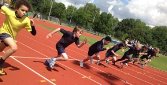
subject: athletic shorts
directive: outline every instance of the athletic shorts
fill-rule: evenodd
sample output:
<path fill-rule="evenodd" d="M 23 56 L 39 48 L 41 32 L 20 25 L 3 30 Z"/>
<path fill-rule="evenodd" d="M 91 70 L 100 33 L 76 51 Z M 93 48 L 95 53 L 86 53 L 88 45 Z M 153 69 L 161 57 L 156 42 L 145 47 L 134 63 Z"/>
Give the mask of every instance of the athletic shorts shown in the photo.
<path fill-rule="evenodd" d="M 99 53 L 94 51 L 95 50 L 89 49 L 88 54 L 88 56 L 91 56 L 97 53 Z"/>
<path fill-rule="evenodd" d="M 1 42 L 5 44 L 7 46 L 9 45 L 7 44 L 3 41 L 3 40 L 9 37 L 12 37 L 10 35 L 6 33 L 2 33 L 1 35 L 0 33 L 0 38 Z"/>
<path fill-rule="evenodd" d="M 65 51 L 64 47 L 60 45 L 56 45 L 56 48 L 59 56 L 60 55 L 63 53 L 65 53 Z"/>
<path fill-rule="evenodd" d="M 144 55 L 139 58 L 141 59 L 144 60 L 142 59 L 147 59 L 148 60 L 149 59 L 148 56 Z"/>
<path fill-rule="evenodd" d="M 105 55 L 106 58 L 110 57 L 114 57 L 114 54 L 112 52 L 108 51 L 107 51 Z"/>

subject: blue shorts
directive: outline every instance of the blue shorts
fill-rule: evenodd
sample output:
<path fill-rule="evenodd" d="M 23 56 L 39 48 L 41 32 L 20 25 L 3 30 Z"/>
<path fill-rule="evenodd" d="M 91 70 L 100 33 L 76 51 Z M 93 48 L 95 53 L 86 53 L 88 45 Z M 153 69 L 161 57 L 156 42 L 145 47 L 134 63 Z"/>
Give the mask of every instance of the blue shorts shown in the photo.
<path fill-rule="evenodd" d="M 65 53 L 65 51 L 64 47 L 60 45 L 56 45 L 56 48 L 59 56 L 60 55 L 63 53 Z"/>
<path fill-rule="evenodd" d="M 7 44 L 3 41 L 3 40 L 9 37 L 12 37 L 10 35 L 6 33 L 2 33 L 1 35 L 0 33 L 0 38 L 1 42 L 5 44 L 7 46 L 9 45 Z"/>

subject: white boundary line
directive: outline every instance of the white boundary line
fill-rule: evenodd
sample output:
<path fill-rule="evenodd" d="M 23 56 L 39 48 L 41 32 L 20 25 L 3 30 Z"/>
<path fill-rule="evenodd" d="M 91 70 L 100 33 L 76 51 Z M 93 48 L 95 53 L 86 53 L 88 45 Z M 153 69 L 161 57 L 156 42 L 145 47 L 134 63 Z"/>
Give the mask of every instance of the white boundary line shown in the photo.
<path fill-rule="evenodd" d="M 84 77 L 85 77 L 90 80 L 94 82 L 99 85 L 103 85 L 102 84 L 92 79 L 81 73 L 65 65 L 61 63 L 57 62 L 58 63 L 73 71 L 78 74 L 83 76 Z M 17 43 L 19 43 L 34 51 L 48 58 L 48 56 L 30 47 L 20 42 Z"/>
<path fill-rule="evenodd" d="M 17 56 L 9 56 L 11 57 L 23 59 L 35 59 L 44 60 L 49 59 L 51 58 L 46 58 L 34 57 L 29 57 Z M 73 61 L 78 59 L 67 59 L 71 61 Z"/>
<path fill-rule="evenodd" d="M 37 72 L 31 68 L 24 64 L 20 61 L 13 57 L 11 57 L 11 58 L 19 63 L 34 73 L 40 77 L 47 81 L 53 85 L 57 85 L 56 84 L 48 79 Z"/>

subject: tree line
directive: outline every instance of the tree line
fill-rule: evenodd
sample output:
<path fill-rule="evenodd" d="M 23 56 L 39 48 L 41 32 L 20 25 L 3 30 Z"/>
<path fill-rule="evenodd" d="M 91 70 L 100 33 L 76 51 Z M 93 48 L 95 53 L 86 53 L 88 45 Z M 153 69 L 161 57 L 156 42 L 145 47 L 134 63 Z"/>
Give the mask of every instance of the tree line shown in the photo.
<path fill-rule="evenodd" d="M 63 21 L 67 21 L 71 23 L 75 23 L 77 25 L 83 26 L 85 29 L 90 30 L 97 32 L 104 33 L 102 34 L 110 35 L 120 40 L 125 40 L 126 38 L 139 40 L 141 43 L 146 44 L 153 45 L 151 46 L 160 48 L 162 54 L 167 54 L 167 26 L 156 26 L 152 28 L 146 25 L 147 24 L 143 22 L 139 19 L 128 18 L 121 21 L 120 21 L 109 13 L 99 11 L 101 10 L 94 5 L 96 4 L 88 3 L 84 6 L 79 8 L 75 8 L 77 7 L 70 5 L 72 6 L 64 7 L 66 6 L 62 3 L 53 2 L 51 14 L 49 14 L 53 17 L 59 18 L 59 19 Z M 32 5 L 33 9 L 32 11 L 39 12 L 48 16 L 52 2 L 51 1 L 53 0 L 29 0 Z"/>

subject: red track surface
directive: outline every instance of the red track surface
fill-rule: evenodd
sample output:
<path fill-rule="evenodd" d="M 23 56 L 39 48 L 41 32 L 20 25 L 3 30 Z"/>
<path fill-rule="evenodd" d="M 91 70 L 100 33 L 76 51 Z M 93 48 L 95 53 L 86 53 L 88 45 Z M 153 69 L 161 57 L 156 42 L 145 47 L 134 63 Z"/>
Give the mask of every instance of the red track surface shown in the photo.
<path fill-rule="evenodd" d="M 147 67 L 143 69 L 139 68 L 139 66 L 135 65 L 131 65 L 122 69 L 117 68 L 117 67 L 112 65 L 108 65 L 103 62 L 103 64 L 99 65 L 94 64 L 90 66 L 89 62 L 87 62 L 87 66 L 85 68 L 81 68 L 80 69 L 78 60 L 84 59 L 87 55 L 87 51 L 89 46 L 87 45 L 79 49 L 74 44 L 70 46 L 66 49 L 67 54 L 69 54 L 70 61 L 61 61 L 56 63 L 56 65 L 55 69 L 50 71 L 50 70 L 45 67 L 44 63 L 45 59 L 56 55 L 55 45 L 56 43 L 61 37 L 62 36 L 57 33 L 53 38 L 47 39 L 45 38 L 48 33 L 51 32 L 38 25 L 36 27 L 38 32 L 37 36 L 33 36 L 29 33 L 24 30 L 22 30 L 19 34 L 17 38 L 17 43 L 19 47 L 18 51 L 8 59 L 7 60 L 5 64 L 5 70 L 7 74 L 8 75 L 0 76 L 0 85 L 57 85 L 99 85 L 97 84 L 104 85 L 129 85 L 127 84 L 136 85 L 167 85 L 167 73 L 148 67 Z M 38 24 L 44 24 L 50 27 L 54 28 L 58 27 L 58 25 L 47 22 L 39 21 L 35 21 L 37 25 Z M 100 37 L 86 33 L 84 33 L 84 35 L 98 39 L 100 39 Z M 105 52 L 101 52 L 101 57 L 104 57 Z M 2 19 L 0 21 L 1 25 L 4 18 L 1 14 Z M 71 30 L 70 28 L 64 27 L 66 29 Z"/>

